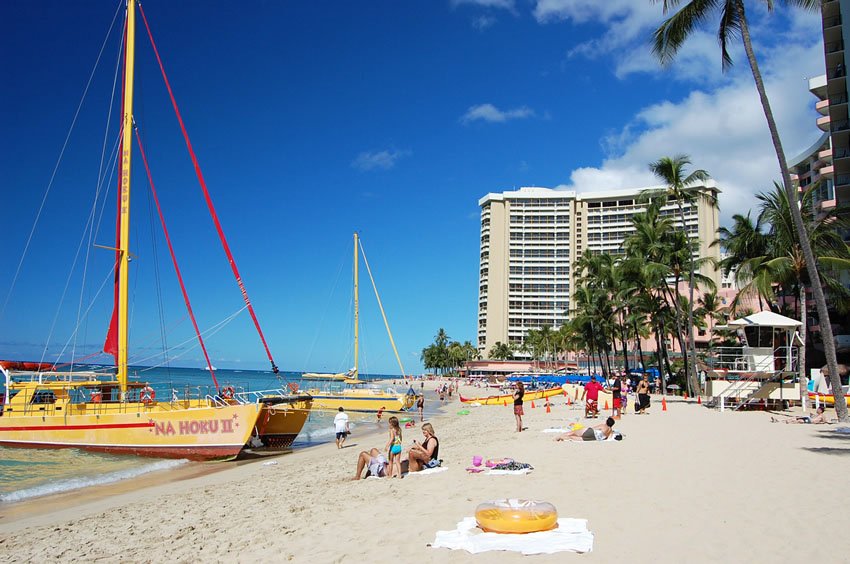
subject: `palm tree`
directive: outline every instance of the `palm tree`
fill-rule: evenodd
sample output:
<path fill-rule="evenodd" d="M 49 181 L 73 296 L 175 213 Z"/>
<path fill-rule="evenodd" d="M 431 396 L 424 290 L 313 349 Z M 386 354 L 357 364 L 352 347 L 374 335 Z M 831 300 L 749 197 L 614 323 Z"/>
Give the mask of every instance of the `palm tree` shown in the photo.
<path fill-rule="evenodd" d="M 489 352 L 490 359 L 503 360 L 507 360 L 513 358 L 513 352 L 512 348 L 508 344 L 500 342 L 496 342 Z"/>
<path fill-rule="evenodd" d="M 764 112 L 779 165 L 784 189 L 789 201 L 796 201 L 797 194 L 791 180 L 789 170 L 775 121 L 752 44 L 745 8 L 745 0 L 690 0 L 677 12 L 664 21 L 654 34 L 653 52 L 663 64 L 669 64 L 692 32 L 717 9 L 721 11 L 718 36 L 721 47 L 722 68 L 726 70 L 733 64 L 728 49 L 729 42 L 740 34 Z M 800 209 L 795 205 L 790 207 L 794 226 L 805 262 L 820 319 L 826 357 L 833 389 L 841 390 L 834 338 L 830 322 L 828 309 L 811 243 L 806 232 Z M 814 11 L 820 9 L 823 0 L 784 0 L 783 4 Z M 836 402 L 836 413 L 840 421 L 846 421 L 848 416 L 847 405 L 842 402 Z M 683 0 L 661 0 L 664 14 L 681 4 Z M 775 0 L 761 0 L 768 12 L 774 10 Z"/>
<path fill-rule="evenodd" d="M 736 310 L 740 298 L 754 292 L 758 295 L 760 308 L 764 309 L 764 299 L 770 292 L 771 281 L 769 276 L 765 276 L 764 262 L 761 257 L 767 256 L 768 238 L 762 231 L 762 224 L 758 219 L 754 225 L 749 213 L 745 216 L 738 214 L 733 215 L 733 228 L 719 227 L 719 239 L 711 244 L 719 244 L 727 255 L 718 263 L 724 275 L 729 276 L 733 271 L 736 284 L 740 290 L 732 304 L 732 311 Z"/>
<path fill-rule="evenodd" d="M 791 214 L 790 209 L 797 205 L 790 203 L 781 185 L 775 183 L 773 192 L 759 194 L 760 208 L 759 223 L 769 224 L 767 255 L 762 263 L 772 279 L 783 287 L 784 293 L 796 289 L 798 313 L 802 325 L 801 329 L 804 340 L 807 335 L 806 295 L 805 288 L 812 283 L 808 275 L 799 240 L 790 220 Z M 837 230 L 850 226 L 850 222 L 833 209 L 816 218 L 813 209 L 814 188 L 803 192 L 801 206 L 807 233 L 817 260 L 823 267 L 820 273 L 821 282 L 830 287 L 834 303 L 840 310 L 847 308 L 848 290 L 830 273 L 834 269 L 850 269 L 850 252 Z M 802 346 L 799 358 L 801 382 L 805 374 L 805 346 Z"/>
<path fill-rule="evenodd" d="M 663 157 L 649 165 L 650 170 L 667 185 L 661 192 L 669 199 L 675 200 L 679 213 L 682 231 L 687 235 L 688 229 L 685 223 L 684 204 L 693 202 L 700 199 L 714 203 L 714 198 L 712 194 L 704 189 L 704 184 L 710 177 L 706 170 L 698 169 L 686 175 L 686 166 L 692 163 L 687 155 L 678 155 L 674 157 Z M 690 366 L 689 379 L 694 390 L 699 391 L 699 384 L 696 368 L 696 355 L 694 331 L 694 270 L 693 253 L 690 253 L 688 273 L 689 304 L 687 311 L 688 342 L 690 359 L 686 366 Z M 650 191 L 649 197 L 657 195 L 659 191 Z"/>

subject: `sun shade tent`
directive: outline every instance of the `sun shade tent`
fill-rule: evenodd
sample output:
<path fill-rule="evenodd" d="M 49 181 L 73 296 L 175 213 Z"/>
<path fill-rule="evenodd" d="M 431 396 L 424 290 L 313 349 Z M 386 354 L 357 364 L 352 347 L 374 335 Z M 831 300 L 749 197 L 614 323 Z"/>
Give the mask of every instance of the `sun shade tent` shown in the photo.
<path fill-rule="evenodd" d="M 768 311 L 762 311 L 727 323 L 728 326 L 736 328 L 743 327 L 760 327 L 783 328 L 790 329 L 802 326 L 802 322 Z"/>

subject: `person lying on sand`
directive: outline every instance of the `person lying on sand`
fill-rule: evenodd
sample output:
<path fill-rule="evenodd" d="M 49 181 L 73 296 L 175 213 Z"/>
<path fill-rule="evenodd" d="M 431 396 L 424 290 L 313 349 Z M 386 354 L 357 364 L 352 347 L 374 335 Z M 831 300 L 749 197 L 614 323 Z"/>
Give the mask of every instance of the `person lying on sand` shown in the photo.
<path fill-rule="evenodd" d="M 788 424 L 828 424 L 832 422 L 827 420 L 825 416 L 825 410 L 824 406 L 819 406 L 817 409 L 816 415 L 812 416 L 797 416 L 783 420 L 771 416 L 771 422 L 782 422 Z"/>
<path fill-rule="evenodd" d="M 377 448 L 372 448 L 369 452 L 363 451 L 358 456 L 357 468 L 355 476 L 352 480 L 360 480 L 364 469 L 368 467 L 368 472 L 367 476 L 385 477 L 387 474 L 387 470 L 389 463 L 385 456 Z"/>
<path fill-rule="evenodd" d="M 573 441 L 592 441 L 596 440 L 600 441 L 607 440 L 612 434 L 615 421 L 612 417 L 608 417 L 605 422 L 595 426 L 571 431 L 557 437 L 555 441 L 562 441 L 566 440 Z"/>
<path fill-rule="evenodd" d="M 420 444 L 414 440 L 414 445 L 408 450 L 408 472 L 415 472 L 428 468 L 439 466 L 439 441 L 434 433 L 434 429 L 430 422 L 422 424 L 422 431 L 425 438 L 424 442 Z"/>

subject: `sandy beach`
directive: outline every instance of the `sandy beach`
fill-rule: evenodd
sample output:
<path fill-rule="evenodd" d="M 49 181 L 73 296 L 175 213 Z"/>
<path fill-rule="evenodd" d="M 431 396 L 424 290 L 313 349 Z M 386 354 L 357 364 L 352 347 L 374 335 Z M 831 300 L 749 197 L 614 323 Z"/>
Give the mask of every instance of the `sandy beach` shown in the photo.
<path fill-rule="evenodd" d="M 566 553 L 528 557 L 545 563 L 568 560 L 647 562 L 750 562 L 837 561 L 824 535 L 826 527 L 842 530 L 850 525 L 843 499 L 832 503 L 828 491 L 835 478 L 850 472 L 850 436 L 835 432 L 836 425 L 787 425 L 771 423 L 769 412 L 717 412 L 691 402 L 668 400 L 668 411 L 661 411 L 660 397 L 654 397 L 650 415 L 626 414 L 616 425 L 626 439 L 603 443 L 557 442 L 544 429 L 582 420 L 583 410 L 558 396 L 549 415 L 542 406 L 525 405 L 527 432 L 515 433 L 512 408 L 499 406 L 470 407 L 468 416 L 456 413 L 463 408 L 455 395 L 443 414 L 431 419 L 441 443 L 441 456 L 448 471 L 431 475 L 409 475 L 403 479 L 373 479 L 351 482 L 359 451 L 386 445 L 386 434 L 352 435 L 345 450 L 327 444 L 271 459 L 226 466 L 222 471 L 193 470 L 182 475 L 170 473 L 105 492 L 81 492 L 4 507 L 0 525 L 0 548 L 6 561 L 86 560 L 159 561 L 280 561 L 345 562 L 354 558 L 374 562 L 409 560 L 431 562 L 516 561 L 524 557 L 517 553 L 495 552 L 477 555 L 428 547 L 438 530 L 452 529 L 482 501 L 509 497 L 547 500 L 556 506 L 561 517 L 585 518 L 595 537 L 593 552 L 582 555 Z M 490 476 L 465 472 L 475 454 L 488 458 L 510 457 L 534 465 L 535 471 L 525 476 Z M 418 427 L 404 430 L 405 445 L 423 437 Z M 463 395 L 477 395 L 481 390 L 466 388 Z"/>

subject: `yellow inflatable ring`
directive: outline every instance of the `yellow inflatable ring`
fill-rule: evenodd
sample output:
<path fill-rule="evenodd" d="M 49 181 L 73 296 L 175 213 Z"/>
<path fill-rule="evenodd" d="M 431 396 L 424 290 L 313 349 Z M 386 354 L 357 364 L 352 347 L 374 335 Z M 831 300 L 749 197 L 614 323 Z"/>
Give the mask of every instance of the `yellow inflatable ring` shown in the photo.
<path fill-rule="evenodd" d="M 504 499 L 486 502 L 479 505 L 476 509 L 475 515 L 478 525 L 486 532 L 522 534 L 550 530 L 557 527 L 558 514 L 556 508 L 549 502 L 512 499 Z"/>

